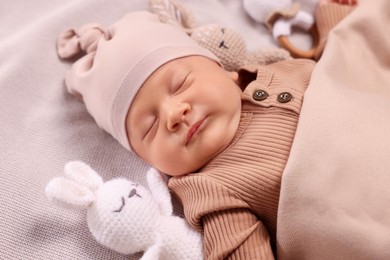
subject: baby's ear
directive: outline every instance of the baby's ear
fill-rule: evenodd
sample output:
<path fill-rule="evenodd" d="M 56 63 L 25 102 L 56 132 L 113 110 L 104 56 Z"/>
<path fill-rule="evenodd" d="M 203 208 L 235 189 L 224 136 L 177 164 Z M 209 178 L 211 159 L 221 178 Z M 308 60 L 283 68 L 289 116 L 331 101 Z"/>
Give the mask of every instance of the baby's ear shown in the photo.
<path fill-rule="evenodd" d="M 234 82 L 238 83 L 238 72 L 234 71 L 229 71 L 225 70 L 229 78 L 231 78 Z"/>
<path fill-rule="evenodd" d="M 80 184 L 68 179 L 62 177 L 58 177 L 51 180 L 47 185 L 45 191 L 47 196 L 51 202 L 62 207 L 75 209 L 86 208 L 91 205 L 95 198 L 94 193 L 86 187 Z"/>

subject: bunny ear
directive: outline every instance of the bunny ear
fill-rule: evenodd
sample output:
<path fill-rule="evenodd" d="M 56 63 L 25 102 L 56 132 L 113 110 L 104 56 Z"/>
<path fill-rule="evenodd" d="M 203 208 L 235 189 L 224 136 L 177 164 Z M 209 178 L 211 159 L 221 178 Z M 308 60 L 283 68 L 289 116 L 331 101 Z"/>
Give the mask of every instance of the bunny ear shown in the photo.
<path fill-rule="evenodd" d="M 86 187 L 92 191 L 96 191 L 103 183 L 102 177 L 97 174 L 90 166 L 85 163 L 81 161 L 70 161 L 65 165 L 64 172 L 65 176 L 77 183 L 82 185 Z"/>
<path fill-rule="evenodd" d="M 67 208 L 71 208 L 75 209 L 86 208 L 91 205 L 94 200 L 94 196 L 93 192 L 86 187 L 71 180 L 62 177 L 58 177 L 51 180 L 47 185 L 45 191 L 47 196 L 51 202 L 62 207 Z"/>
<path fill-rule="evenodd" d="M 244 63 L 245 66 L 258 64 L 259 65 L 266 65 L 280 61 L 284 60 L 293 59 L 288 51 L 282 48 L 269 48 L 267 49 L 260 49 L 248 54 Z"/>
<path fill-rule="evenodd" d="M 154 168 L 150 168 L 147 173 L 147 180 L 149 188 L 153 197 L 157 203 L 159 207 L 161 214 L 164 215 L 168 216 L 172 215 L 173 209 L 172 210 L 172 205 L 170 193 L 166 183 L 163 179 L 161 173 Z"/>
<path fill-rule="evenodd" d="M 170 24 L 181 27 L 183 29 L 189 34 L 191 33 L 196 24 L 195 19 L 193 15 L 183 4 L 178 1 L 174 0 L 149 0 L 150 6 L 153 13 L 157 14 L 161 22 Z"/>
<path fill-rule="evenodd" d="M 144 253 L 140 260 L 155 260 L 160 258 L 160 256 L 162 249 L 163 246 L 162 245 L 163 243 L 161 238 L 159 237 L 154 245 L 147 249 Z"/>

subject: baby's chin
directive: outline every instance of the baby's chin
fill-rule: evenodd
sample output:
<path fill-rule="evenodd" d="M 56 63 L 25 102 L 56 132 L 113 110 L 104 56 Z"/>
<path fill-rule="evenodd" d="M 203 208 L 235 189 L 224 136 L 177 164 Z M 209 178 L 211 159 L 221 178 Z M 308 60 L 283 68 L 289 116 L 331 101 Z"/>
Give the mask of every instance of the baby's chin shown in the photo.
<path fill-rule="evenodd" d="M 155 167 L 165 174 L 173 177 L 184 176 L 189 174 L 198 172 L 208 164 L 211 160 L 217 156 L 227 148 L 230 144 L 234 137 L 234 131 L 229 135 L 222 135 L 214 131 L 205 131 L 197 138 L 200 138 L 193 143 L 184 153 L 185 154 L 177 155 L 165 156 L 159 160 L 154 163 L 160 162 L 160 165 L 155 165 Z"/>
<path fill-rule="evenodd" d="M 169 176 L 174 177 L 184 176 L 189 174 L 199 172 L 199 170 L 207 164 L 208 160 L 206 160 L 202 159 L 202 160 L 193 161 L 189 162 L 184 160 L 180 162 L 176 161 L 175 163 L 170 164 L 160 165 L 160 167 L 156 166 L 154 166 L 162 172 Z"/>
<path fill-rule="evenodd" d="M 198 172 L 201 167 L 170 167 L 168 168 L 163 168 L 159 169 L 160 171 L 169 176 L 174 177 L 178 177 L 187 175 L 193 173 Z"/>

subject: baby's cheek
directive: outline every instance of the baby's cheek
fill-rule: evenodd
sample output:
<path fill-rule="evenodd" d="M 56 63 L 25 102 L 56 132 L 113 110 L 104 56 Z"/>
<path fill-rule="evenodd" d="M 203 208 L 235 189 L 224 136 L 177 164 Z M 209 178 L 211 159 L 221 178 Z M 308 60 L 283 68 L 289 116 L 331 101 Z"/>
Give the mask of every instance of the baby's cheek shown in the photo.
<path fill-rule="evenodd" d="M 151 151 L 149 155 L 150 159 L 152 165 L 162 171 L 168 174 L 170 172 L 166 172 L 170 169 L 176 164 L 180 164 L 179 160 L 177 160 L 179 156 L 179 155 L 169 144 L 166 144 L 162 145 L 158 145 L 158 147 L 154 147 Z"/>

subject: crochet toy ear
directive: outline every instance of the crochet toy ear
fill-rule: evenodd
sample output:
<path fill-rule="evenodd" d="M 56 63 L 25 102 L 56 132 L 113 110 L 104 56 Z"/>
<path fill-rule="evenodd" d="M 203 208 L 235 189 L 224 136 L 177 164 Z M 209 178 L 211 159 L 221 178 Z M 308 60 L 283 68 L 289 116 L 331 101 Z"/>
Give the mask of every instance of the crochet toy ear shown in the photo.
<path fill-rule="evenodd" d="M 258 64 L 265 65 L 284 60 L 292 59 L 290 53 L 286 50 L 282 48 L 270 48 L 268 49 L 260 49 L 255 51 L 248 54 L 246 58 L 245 65 Z"/>
<path fill-rule="evenodd" d="M 158 15 L 161 22 L 170 24 L 181 27 L 186 33 L 190 34 L 195 26 L 196 24 L 195 19 L 192 13 L 182 4 L 178 1 L 174 0 L 149 0 L 150 7 L 152 12 Z"/>
<path fill-rule="evenodd" d="M 171 197 L 166 183 L 163 179 L 162 175 L 154 168 L 151 168 L 147 173 L 147 180 L 150 192 L 157 203 L 159 207 L 160 211 L 161 214 L 164 215 L 168 216 L 172 215 L 173 210 L 172 207 Z"/>
<path fill-rule="evenodd" d="M 51 202 L 62 207 L 67 208 L 79 209 L 80 208 L 86 208 L 91 205 L 95 198 L 93 192 L 86 187 L 71 180 L 61 177 L 57 177 L 50 181 L 47 185 L 45 191 L 47 196 Z"/>
<path fill-rule="evenodd" d="M 160 257 L 162 247 L 162 243 L 161 238 L 158 238 L 155 244 L 151 247 L 146 250 L 140 260 L 152 260 L 159 259 Z"/>
<path fill-rule="evenodd" d="M 96 191 L 102 184 L 103 186 L 103 180 L 90 166 L 85 163 L 81 161 L 70 161 L 65 165 L 64 172 L 65 176 L 71 180 L 86 187 L 92 191 Z"/>

